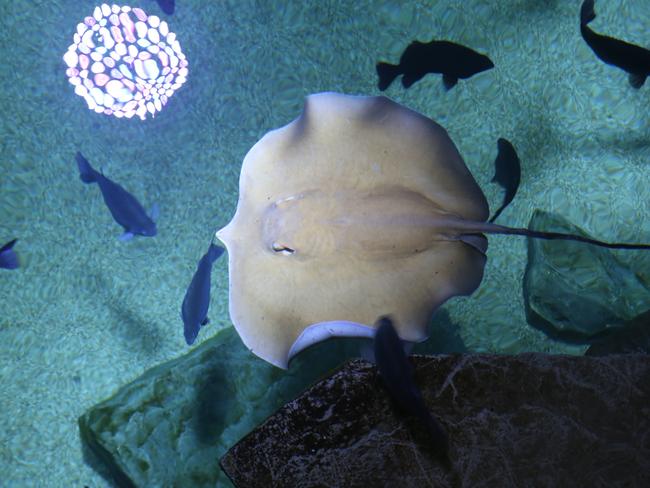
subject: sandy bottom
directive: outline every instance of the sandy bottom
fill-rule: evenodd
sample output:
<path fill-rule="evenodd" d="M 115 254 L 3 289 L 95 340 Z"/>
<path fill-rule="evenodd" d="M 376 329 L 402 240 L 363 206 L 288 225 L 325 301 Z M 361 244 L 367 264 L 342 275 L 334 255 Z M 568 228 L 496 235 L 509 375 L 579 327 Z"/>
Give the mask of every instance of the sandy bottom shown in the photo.
<path fill-rule="evenodd" d="M 247 150 L 268 130 L 286 124 L 299 114 L 305 94 L 328 90 L 356 94 L 378 94 L 374 64 L 379 60 L 396 62 L 410 40 L 450 39 L 488 54 L 497 67 L 445 92 L 439 76 L 429 76 L 406 91 L 396 82 L 384 94 L 435 119 L 447 128 L 494 210 L 502 200 L 499 187 L 491 182 L 497 139 L 504 136 L 514 144 L 522 161 L 522 182 L 517 198 L 499 219 L 505 225 L 526 226 L 535 207 L 559 213 L 600 239 L 650 242 L 648 211 L 650 147 L 650 86 L 633 91 L 624 73 L 599 62 L 578 34 L 579 1 L 506 0 L 497 2 L 466 0 L 419 2 L 333 2 L 177 1 L 177 14 L 167 19 L 190 62 L 189 80 L 154 120 L 120 120 L 90 112 L 66 80 L 62 58 L 78 22 L 93 11 L 92 1 L 61 0 L 54 2 L 0 2 L 0 108 L 0 242 L 17 236 L 22 268 L 14 272 L 0 271 L 0 464 L 3 486 L 106 487 L 106 483 L 83 463 L 76 420 L 82 412 L 156 364 L 187 353 L 178 312 L 186 286 L 215 229 L 228 222 L 236 206 L 240 164 Z M 516 353 L 522 351 L 582 353 L 584 348 L 552 342 L 525 323 L 521 284 L 527 257 L 524 238 L 492 237 L 484 282 L 472 297 L 453 299 L 444 307 L 469 351 Z M 97 188 L 80 183 L 73 157 L 77 150 L 150 207 L 155 201 L 160 207 L 159 236 L 118 242 L 121 231 L 109 214 Z M 599 1 L 593 29 L 648 47 L 650 4 L 644 0 Z M 199 340 L 228 325 L 226 259 L 214 267 L 210 324 Z M 650 257 L 638 252 L 618 255 L 642 270 L 650 270 Z M 144 9 L 160 15 L 154 1 L 142 1 Z"/>

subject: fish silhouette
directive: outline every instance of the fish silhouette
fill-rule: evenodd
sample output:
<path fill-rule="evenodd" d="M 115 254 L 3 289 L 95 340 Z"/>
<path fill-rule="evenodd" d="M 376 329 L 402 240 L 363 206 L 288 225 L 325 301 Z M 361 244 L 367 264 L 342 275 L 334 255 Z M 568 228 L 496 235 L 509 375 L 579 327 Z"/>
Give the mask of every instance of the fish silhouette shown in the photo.
<path fill-rule="evenodd" d="M 181 317 L 184 323 L 184 334 L 187 345 L 191 345 L 196 340 L 201 326 L 206 325 L 209 320 L 207 316 L 210 298 L 211 276 L 212 265 L 224 252 L 225 249 L 212 243 L 208 250 L 199 261 L 194 275 L 187 290 L 182 304 L 181 313 Z"/>
<path fill-rule="evenodd" d="M 155 236 L 157 232 L 155 221 L 158 213 L 157 205 L 154 205 L 150 217 L 135 197 L 121 186 L 93 169 L 87 160 L 81 153 L 77 151 L 76 158 L 81 180 L 85 183 L 98 183 L 104 200 L 111 214 L 117 223 L 123 227 L 125 231 L 120 240 L 130 240 L 134 235 Z"/>
<path fill-rule="evenodd" d="M 382 91 L 388 88 L 397 76 L 402 75 L 402 84 L 404 88 L 408 88 L 429 73 L 439 73 L 443 75 L 444 86 L 448 90 L 455 86 L 459 79 L 466 79 L 480 72 L 493 68 L 494 64 L 488 57 L 459 44 L 448 41 L 441 41 L 433 40 L 427 44 L 416 40 L 410 44 L 402 54 L 398 65 L 394 65 L 384 62 L 377 63 L 376 68 L 379 79 L 378 88 Z"/>
<path fill-rule="evenodd" d="M 507 139 L 498 138 L 498 154 L 495 163 L 495 175 L 491 181 L 497 183 L 504 188 L 505 192 L 503 202 L 501 206 L 490 219 L 489 222 L 493 222 L 510 203 L 514 198 L 519 186 L 521 174 L 520 161 L 513 145 Z"/>
<path fill-rule="evenodd" d="M 629 73 L 629 82 L 633 88 L 638 89 L 642 87 L 650 73 L 650 50 L 618 39 L 596 33 L 588 27 L 588 24 L 596 18 L 594 7 L 594 0 L 585 0 L 581 6 L 580 27 L 582 37 L 598 58 L 610 65 L 615 66 Z"/>
<path fill-rule="evenodd" d="M 394 402 L 406 413 L 420 419 L 427 428 L 433 443 L 434 450 L 439 454 L 446 455 L 448 451 L 448 435 L 442 426 L 429 410 L 425 403 L 421 392 L 413 378 L 412 367 L 404 351 L 402 342 L 394 328 L 392 321 L 389 317 L 383 316 L 377 322 L 378 326 L 375 334 L 374 345 L 375 360 L 385 386 Z"/>

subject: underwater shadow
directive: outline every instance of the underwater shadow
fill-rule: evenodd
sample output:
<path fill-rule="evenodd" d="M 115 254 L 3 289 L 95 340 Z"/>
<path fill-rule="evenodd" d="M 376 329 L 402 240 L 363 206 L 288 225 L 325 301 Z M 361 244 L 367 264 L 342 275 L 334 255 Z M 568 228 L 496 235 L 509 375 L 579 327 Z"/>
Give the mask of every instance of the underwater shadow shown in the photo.
<path fill-rule="evenodd" d="M 193 403 L 195 413 L 192 417 L 192 427 L 200 443 L 207 445 L 215 444 L 230 421 L 227 414 L 232 411 L 235 403 L 236 393 L 235 385 L 229 379 L 232 375 L 227 373 L 227 365 L 215 362 L 205 376 L 199 379 L 196 389 L 197 393 Z"/>
<path fill-rule="evenodd" d="M 83 433 L 80 433 L 82 457 L 84 463 L 103 479 L 110 488 L 137 488 L 131 479 L 124 474 L 120 469 L 111 469 L 110 466 L 113 466 L 111 455 L 107 452 L 98 444 L 93 443 L 91 448 L 83 439 Z M 89 488 L 94 485 L 84 483 L 83 488 Z"/>
<path fill-rule="evenodd" d="M 459 353 L 465 353 L 469 351 L 459 333 L 460 329 L 458 324 L 453 322 L 447 310 L 441 309 L 434 314 L 429 330 L 429 338 L 423 342 L 415 344 L 411 353 L 414 354 L 425 354 L 429 355 Z"/>
<path fill-rule="evenodd" d="M 120 338 L 126 349 L 137 350 L 152 355 L 159 352 L 163 339 L 159 329 L 151 322 L 139 317 L 136 310 L 128 309 L 112 296 L 110 292 L 111 286 L 100 274 L 92 274 L 87 277 L 99 285 L 97 290 L 89 290 L 85 287 L 91 300 L 96 301 L 99 297 L 103 303 L 109 309 L 111 317 L 110 322 L 110 331 Z"/>

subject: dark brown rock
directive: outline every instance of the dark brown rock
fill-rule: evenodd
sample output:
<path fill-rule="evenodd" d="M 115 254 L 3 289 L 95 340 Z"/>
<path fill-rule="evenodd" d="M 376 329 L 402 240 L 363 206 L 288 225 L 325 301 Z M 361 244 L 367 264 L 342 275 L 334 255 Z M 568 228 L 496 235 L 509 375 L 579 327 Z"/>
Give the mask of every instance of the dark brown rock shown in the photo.
<path fill-rule="evenodd" d="M 615 355 L 603 357 L 551 356 L 538 354 L 527 354 L 515 356 L 461 355 L 413 357 L 416 381 L 422 389 L 426 403 L 450 434 L 450 465 L 445 467 L 428 449 L 426 435 L 416 419 L 404 418 L 389 400 L 374 366 L 362 360 L 354 360 L 292 401 L 229 450 L 221 461 L 222 468 L 237 487 L 399 487 L 450 486 L 479 487 L 650 486 L 650 357 L 646 355 Z"/>

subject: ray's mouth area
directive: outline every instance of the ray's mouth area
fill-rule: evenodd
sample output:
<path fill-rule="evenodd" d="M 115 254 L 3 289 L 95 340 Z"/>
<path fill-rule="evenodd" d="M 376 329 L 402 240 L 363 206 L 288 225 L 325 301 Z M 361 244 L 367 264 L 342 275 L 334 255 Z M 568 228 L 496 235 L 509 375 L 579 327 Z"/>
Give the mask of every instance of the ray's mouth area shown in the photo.
<path fill-rule="evenodd" d="M 274 252 L 279 253 L 286 255 L 291 255 L 295 253 L 295 249 L 282 245 L 276 242 L 274 242 L 271 247 Z"/>

